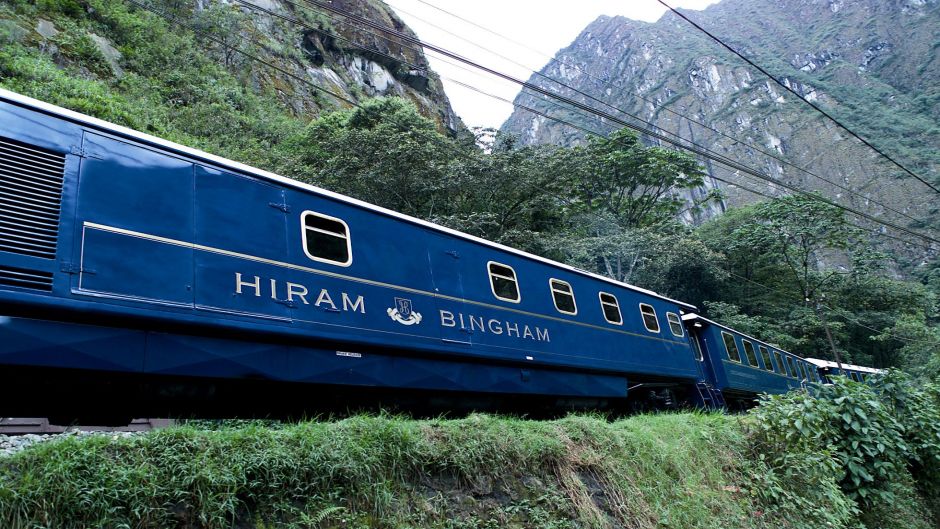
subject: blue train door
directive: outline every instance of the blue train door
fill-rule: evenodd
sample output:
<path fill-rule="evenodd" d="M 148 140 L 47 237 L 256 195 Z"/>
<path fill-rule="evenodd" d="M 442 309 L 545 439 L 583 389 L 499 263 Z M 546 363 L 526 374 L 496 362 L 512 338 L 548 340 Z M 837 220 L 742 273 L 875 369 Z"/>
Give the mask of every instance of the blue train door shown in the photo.
<path fill-rule="evenodd" d="M 79 202 L 76 220 L 76 237 L 80 241 L 71 268 L 74 272 L 72 288 L 74 293 L 132 300 L 161 306 L 192 307 L 193 299 L 193 164 L 181 158 L 99 134 L 86 132 L 83 138 L 81 168 L 79 178 Z"/>
<path fill-rule="evenodd" d="M 203 311 L 230 314 L 237 314 L 269 320 L 291 321 L 292 313 L 285 289 L 288 271 L 281 263 L 287 260 L 287 223 L 284 191 L 280 188 L 239 175 L 197 165 L 195 171 L 196 206 L 195 217 L 195 307 Z"/>
<path fill-rule="evenodd" d="M 445 240 L 439 240 L 440 244 L 429 245 L 428 254 L 429 265 L 431 269 L 434 288 L 437 299 L 438 312 L 435 316 L 434 324 L 439 325 L 441 340 L 447 344 L 469 347 L 472 343 L 472 331 L 468 326 L 464 300 L 465 295 L 461 271 L 462 265 L 460 252 Z"/>
<path fill-rule="evenodd" d="M 690 341 L 693 353 L 695 357 L 697 367 L 699 371 L 701 380 L 714 386 L 716 383 L 716 379 L 713 368 L 708 359 L 710 353 L 706 347 L 705 341 L 700 335 L 698 331 L 692 326 L 687 326 Z"/>

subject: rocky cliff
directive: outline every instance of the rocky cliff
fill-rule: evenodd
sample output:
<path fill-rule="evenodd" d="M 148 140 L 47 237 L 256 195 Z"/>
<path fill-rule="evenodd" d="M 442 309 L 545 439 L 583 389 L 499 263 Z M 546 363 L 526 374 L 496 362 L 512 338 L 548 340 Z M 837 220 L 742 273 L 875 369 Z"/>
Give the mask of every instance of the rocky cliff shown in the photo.
<path fill-rule="evenodd" d="M 72 102 L 23 87 L 29 73 L 19 67 L 26 61 L 44 66 L 44 58 L 74 79 L 84 79 L 114 94 L 128 94 L 143 81 L 152 84 L 150 94 L 168 85 L 180 88 L 180 100 L 160 102 L 180 109 L 214 83 L 218 90 L 233 90 L 240 84 L 280 100 L 287 115 L 308 120 L 324 110 L 334 110 L 373 96 L 399 96 L 413 101 L 424 115 L 438 122 L 442 132 L 454 133 L 465 128 L 451 107 L 438 77 L 432 72 L 422 51 L 408 46 L 392 37 L 367 32 L 303 0 L 153 0 L 149 1 L 59 0 L 47 2 L 0 0 L 0 54 L 7 62 L 0 66 L 0 83 L 67 106 Z M 408 33 L 412 31 L 380 0 L 334 0 L 331 5 Z M 162 71 L 152 67 L 160 53 L 150 46 L 179 46 L 179 63 L 161 63 Z M 237 83 L 218 79 L 218 72 L 188 58 L 194 54 L 224 67 Z M 77 109 L 96 114 L 94 107 Z M 175 39 L 164 36 L 167 31 L 179 36 Z M 140 5 L 151 8 L 159 14 L 150 13 Z M 188 87 L 177 87 L 186 80 Z"/>
<path fill-rule="evenodd" d="M 600 99 L 643 120 L 758 169 L 775 178 L 837 198 L 841 202 L 907 226 L 920 226 L 911 217 L 936 225 L 938 197 L 933 191 L 891 166 L 806 105 L 670 12 L 654 24 L 601 15 L 540 72 Z M 688 16 L 773 73 L 799 93 L 829 111 L 865 137 L 935 183 L 940 180 L 940 82 L 940 2 L 936 0 L 725 0 L 702 11 L 686 11 Z M 518 108 L 501 128 L 528 143 L 570 143 L 580 141 L 582 133 Z M 515 101 L 605 133 L 613 129 L 609 123 L 560 111 L 558 106 L 524 90 Z M 774 196 L 785 191 L 703 160 L 710 174 Z M 688 221 L 695 222 L 719 212 L 723 207 L 756 201 L 762 197 L 712 179 L 710 185 L 724 189 L 726 202 Z M 636 121 L 537 75 L 529 81 L 628 119 Z M 793 166 L 805 168 L 830 182 L 802 172 Z"/>
<path fill-rule="evenodd" d="M 303 18 L 310 27 L 302 28 L 266 13 L 244 9 L 245 14 L 254 15 L 254 29 L 259 35 L 275 44 L 274 50 L 287 46 L 299 53 L 285 65 L 324 88 L 356 102 L 364 97 L 399 96 L 413 101 L 424 115 L 437 121 L 444 131 L 456 132 L 464 128 L 462 123 L 451 107 L 439 78 L 431 69 L 423 51 L 394 37 L 350 23 L 340 16 L 317 10 L 308 4 L 283 0 L 266 0 L 252 2 L 280 15 Z M 412 36 L 413 32 L 391 9 L 379 0 L 333 0 L 332 6 L 379 23 Z M 286 101 L 296 106 L 298 111 L 311 110 L 315 112 L 324 106 L 322 99 L 306 97 L 310 89 L 290 78 L 269 70 L 261 74 L 271 82 L 289 85 L 283 94 Z M 325 106 L 343 106 L 342 102 L 335 99 Z"/>

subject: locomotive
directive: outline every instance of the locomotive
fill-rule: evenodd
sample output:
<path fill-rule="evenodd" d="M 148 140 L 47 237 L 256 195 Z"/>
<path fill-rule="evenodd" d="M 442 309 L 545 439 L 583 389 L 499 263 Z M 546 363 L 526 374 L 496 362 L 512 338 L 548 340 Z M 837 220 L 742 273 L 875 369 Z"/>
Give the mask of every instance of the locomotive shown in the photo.
<path fill-rule="evenodd" d="M 800 357 L 698 315 L 695 306 L 643 289 L 0 89 L 0 382 L 0 415 L 52 415 L 68 419 L 125 421 L 130 416 L 309 413 L 380 400 L 446 409 L 456 406 L 475 408 L 489 403 L 524 409 L 586 407 L 746 406 L 759 394 L 784 392 L 838 373 L 839 366 Z M 866 376 L 876 370 L 842 365 L 843 372 Z"/>

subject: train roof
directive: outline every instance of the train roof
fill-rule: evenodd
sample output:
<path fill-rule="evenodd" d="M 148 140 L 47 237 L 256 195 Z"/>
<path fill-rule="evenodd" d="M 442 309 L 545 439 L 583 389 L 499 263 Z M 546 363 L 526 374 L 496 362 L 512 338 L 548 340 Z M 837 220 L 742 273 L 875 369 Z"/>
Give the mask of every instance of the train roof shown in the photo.
<path fill-rule="evenodd" d="M 886 373 L 886 370 L 872 368 L 844 363 L 841 364 L 843 369 L 874 374 L 882 374 Z M 817 366 L 817 367 L 838 369 L 838 365 L 836 362 L 825 360 L 810 358 L 806 358 L 807 361 Z"/>
<path fill-rule="evenodd" d="M 0 87 L 0 99 L 17 105 L 60 117 L 70 121 L 134 139 L 141 142 L 167 149 L 243 173 L 291 187 L 319 194 L 329 198 L 428 228 L 529 259 L 547 264 L 638 292 L 694 310 L 696 306 L 666 297 L 655 292 L 606 277 L 510 247 L 506 246 L 369 203 L 267 171 L 195 149 L 54 105 L 4 89 Z"/>
<path fill-rule="evenodd" d="M 799 359 L 809 360 L 787 351 L 777 346 L 768 343 L 729 327 L 704 317 L 696 313 L 692 313 L 682 315 L 682 321 L 691 321 L 700 320 L 734 333 L 750 340 Z"/>

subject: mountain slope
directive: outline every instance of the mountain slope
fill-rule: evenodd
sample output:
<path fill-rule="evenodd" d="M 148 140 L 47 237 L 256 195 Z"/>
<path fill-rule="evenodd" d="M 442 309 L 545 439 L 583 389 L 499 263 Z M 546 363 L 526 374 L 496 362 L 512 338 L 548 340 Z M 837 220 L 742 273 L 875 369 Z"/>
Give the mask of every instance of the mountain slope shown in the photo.
<path fill-rule="evenodd" d="M 264 9 L 248 8 L 244 3 L 200 0 L 53 0 L 39 2 L 0 0 L 0 86 L 43 100 L 231 158 L 294 176 L 289 141 L 321 112 L 335 110 L 374 96 L 398 96 L 414 102 L 420 112 L 437 123 L 439 130 L 453 135 L 464 129 L 423 54 L 392 39 L 378 38 L 299 1 L 275 0 L 249 2 Z M 383 3 L 376 0 L 344 0 L 333 3 L 341 8 L 408 32 L 412 31 Z"/>
<path fill-rule="evenodd" d="M 854 139 L 673 14 L 668 14 L 654 25 L 618 17 L 599 17 L 540 71 L 668 131 L 745 163 L 783 181 L 820 192 L 852 206 L 906 225 L 919 226 L 910 216 L 936 225 L 938 197 L 928 188 L 882 160 Z M 825 108 L 869 140 L 933 182 L 940 180 L 940 127 L 936 126 L 940 111 L 940 39 L 940 2 L 936 0 L 725 0 L 704 10 L 687 12 L 692 19 L 780 77 L 803 96 Z M 582 133 L 518 109 L 501 128 L 528 143 L 570 143 L 580 141 Z M 597 131 L 610 132 L 611 124 L 565 112 L 524 90 L 516 101 L 552 115 L 572 119 Z M 737 175 L 715 164 L 705 163 L 711 175 L 741 183 L 769 195 L 781 194 L 781 189 Z M 749 203 L 762 197 L 712 180 L 725 190 L 729 206 Z M 536 75 L 529 82 L 575 97 L 607 112 L 617 113 Z M 807 168 L 833 184 L 802 172 L 785 162 Z M 871 203 L 871 198 L 884 203 L 897 213 Z M 722 134 L 694 123 L 701 122 Z M 859 192 L 855 196 L 839 186 Z"/>

